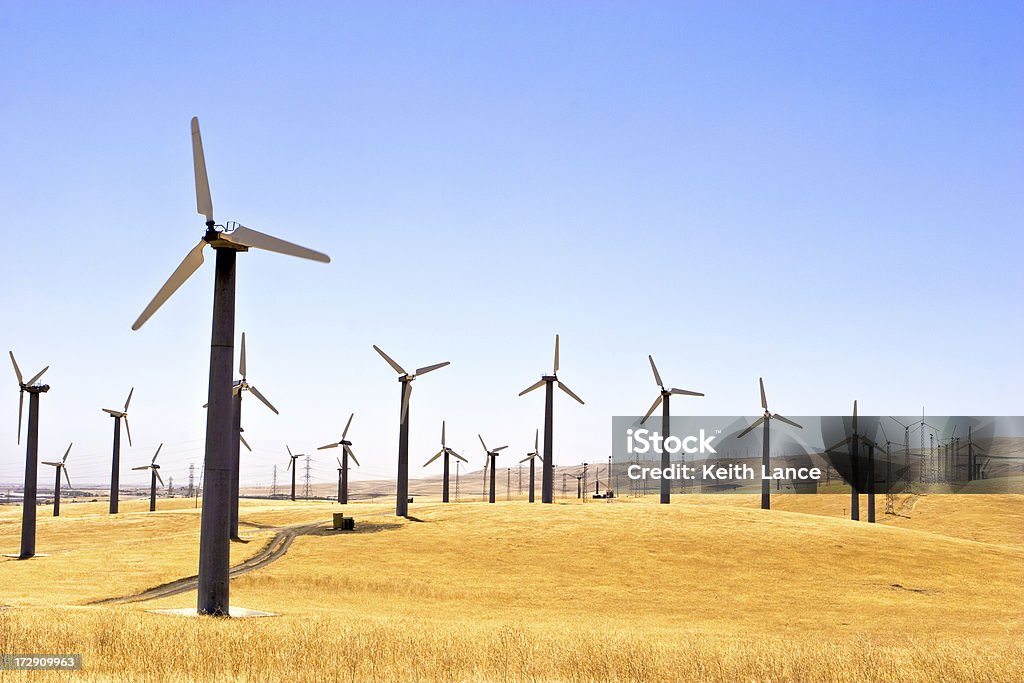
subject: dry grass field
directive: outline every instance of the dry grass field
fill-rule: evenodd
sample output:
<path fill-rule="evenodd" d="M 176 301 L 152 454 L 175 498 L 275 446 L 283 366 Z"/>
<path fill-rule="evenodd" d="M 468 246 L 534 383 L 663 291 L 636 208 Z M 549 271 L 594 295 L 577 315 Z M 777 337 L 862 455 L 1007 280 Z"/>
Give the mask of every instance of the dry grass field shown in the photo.
<path fill-rule="evenodd" d="M 356 532 L 331 533 L 328 520 L 341 506 L 324 503 L 243 501 L 243 533 L 251 542 L 233 545 L 233 563 L 250 557 L 269 541 L 275 527 L 323 521 L 318 533 L 298 537 L 282 559 L 232 581 L 232 604 L 279 613 L 277 617 L 231 621 L 156 615 L 147 609 L 195 606 L 195 592 L 143 603 L 90 607 L 95 600 L 130 594 L 195 572 L 199 517 L 190 501 L 160 501 L 165 510 L 150 515 L 140 501 L 112 520 L 101 503 L 70 504 L 60 520 L 40 515 L 38 548 L 51 556 L 25 562 L 0 560 L 0 652 L 83 653 L 84 673 L 0 673 L 0 680 L 177 681 L 1008 681 L 1024 681 L 1024 496 L 900 496 L 897 517 L 883 515 L 884 496 L 879 496 L 879 525 L 843 520 L 849 500 L 844 495 L 775 496 L 773 511 L 757 510 L 755 496 L 678 496 L 671 506 L 657 506 L 655 497 L 536 505 L 519 502 L 442 504 L 418 498 L 409 521 L 395 518 L 386 504 L 350 504 L 345 511 L 358 519 Z M 0 508 L 0 550 L 18 549 L 19 507 Z"/>

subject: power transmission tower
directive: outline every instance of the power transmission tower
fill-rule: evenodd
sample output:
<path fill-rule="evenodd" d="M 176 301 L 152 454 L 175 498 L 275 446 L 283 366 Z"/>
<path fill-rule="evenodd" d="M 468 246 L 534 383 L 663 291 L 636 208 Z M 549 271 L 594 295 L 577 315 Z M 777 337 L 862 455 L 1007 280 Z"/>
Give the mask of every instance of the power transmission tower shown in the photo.
<path fill-rule="evenodd" d="M 195 491 L 194 480 L 194 463 L 190 463 L 189 467 L 188 482 L 188 488 L 187 497 L 189 498 L 193 497 Z"/>
<path fill-rule="evenodd" d="M 277 466 L 276 463 L 273 467 L 273 473 L 272 488 L 271 497 L 276 498 L 278 493 L 277 484 Z"/>
<path fill-rule="evenodd" d="M 566 478 L 567 476 L 564 471 L 562 474 L 562 495 L 563 501 L 566 497 L 567 493 L 567 482 Z"/>
<path fill-rule="evenodd" d="M 168 477 L 167 491 L 167 495 L 168 497 L 172 497 L 173 493 L 173 476 Z"/>
<path fill-rule="evenodd" d="M 311 459 L 311 455 L 307 455 L 306 457 L 304 477 L 304 490 L 303 497 L 308 500 L 310 496 L 310 479 Z"/>

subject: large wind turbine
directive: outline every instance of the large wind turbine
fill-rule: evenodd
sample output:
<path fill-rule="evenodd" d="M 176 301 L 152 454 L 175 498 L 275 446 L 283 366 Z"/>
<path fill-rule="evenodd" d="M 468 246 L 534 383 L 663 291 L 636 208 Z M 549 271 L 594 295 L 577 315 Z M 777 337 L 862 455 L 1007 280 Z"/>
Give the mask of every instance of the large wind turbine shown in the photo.
<path fill-rule="evenodd" d="M 704 396 L 704 393 L 675 388 L 666 388 L 657 369 L 652 356 L 648 355 L 649 361 L 656 383 L 660 389 L 659 394 L 641 421 L 641 425 L 647 420 L 658 406 L 662 404 L 662 424 L 661 443 L 664 444 L 670 433 L 670 400 L 672 395 Z M 660 480 L 660 504 L 669 504 L 671 496 L 671 480 L 663 477 Z M 668 470 L 671 466 L 670 454 L 667 449 L 662 448 L 661 459 L 661 468 L 663 472 Z"/>
<path fill-rule="evenodd" d="M 145 466 L 133 467 L 132 470 L 151 470 L 151 480 L 150 503 L 149 512 L 156 511 L 156 483 L 158 479 L 162 487 L 164 483 L 159 473 L 160 466 L 155 463 L 163 444 L 160 443 L 152 459 L 150 464 Z"/>
<path fill-rule="evenodd" d="M 206 438 L 204 469 L 204 489 L 200 543 L 197 609 L 199 613 L 229 616 L 230 535 L 232 462 L 232 376 L 235 317 L 235 281 L 237 253 L 256 248 L 326 263 L 331 259 L 326 255 L 247 228 L 236 223 L 218 226 L 213 217 L 213 208 L 198 121 L 195 117 L 191 123 L 197 209 L 206 219 L 206 231 L 199 243 L 191 250 L 132 326 L 137 331 L 154 313 L 204 262 L 204 248 L 210 245 L 216 252 Z"/>
<path fill-rule="evenodd" d="M 291 469 L 291 501 L 296 501 L 296 460 L 302 457 L 305 457 L 305 454 L 293 454 L 289 446 L 286 443 L 286 448 L 290 457 L 290 460 L 286 469 Z"/>
<path fill-rule="evenodd" d="M 445 503 L 449 502 L 449 487 L 450 455 L 468 464 L 468 461 L 452 449 L 446 446 L 445 421 L 442 422 L 441 450 L 427 461 L 424 465 L 425 468 L 440 457 L 444 455 L 443 466 L 443 479 L 442 502 Z"/>
<path fill-rule="evenodd" d="M 339 467 L 339 479 L 338 500 L 339 504 L 347 504 L 348 500 L 348 459 L 351 458 L 358 467 L 359 464 L 351 448 L 352 442 L 347 440 L 347 435 L 355 413 L 351 413 L 349 418 L 346 424 L 339 442 L 327 444 L 318 448 L 320 450 L 342 447 L 342 454 L 341 458 L 337 458 Z"/>
<path fill-rule="evenodd" d="M 553 389 L 555 385 L 582 405 L 584 401 L 580 398 L 558 379 L 557 374 L 559 367 L 559 335 L 556 333 L 553 372 L 549 375 L 542 375 L 542 379 L 518 394 L 522 396 L 542 386 L 546 388 L 545 401 L 545 436 L 542 463 L 542 503 L 553 503 Z"/>
<path fill-rule="evenodd" d="M 410 374 L 406 371 L 377 346 L 372 346 L 378 353 L 399 375 L 399 381 L 401 385 L 401 400 L 398 463 L 396 515 L 404 517 L 408 516 L 408 467 L 409 445 L 409 406 L 412 388 L 412 382 L 419 376 L 426 373 L 449 365 L 449 361 L 419 368 L 414 373 Z"/>
<path fill-rule="evenodd" d="M 778 414 L 771 413 L 768 408 L 764 386 L 763 378 L 759 378 L 761 405 L 764 411 L 764 415 L 740 433 L 737 438 L 741 438 L 758 426 L 763 424 L 762 474 L 770 470 L 770 424 L 773 419 L 780 421 L 800 429 L 803 427 L 793 421 Z M 761 487 L 761 509 L 770 509 L 770 480 L 762 476 Z"/>
<path fill-rule="evenodd" d="M 874 507 L 874 454 L 875 444 L 871 439 L 859 433 L 858 420 L 858 401 L 854 399 L 852 419 L 852 435 L 829 448 L 826 449 L 826 453 L 831 453 L 841 449 L 844 445 L 849 444 L 851 490 L 850 508 L 851 520 L 860 521 L 860 504 L 859 500 L 860 490 L 860 448 L 862 444 L 867 447 L 867 484 L 869 503 L 869 522 L 875 522 Z"/>
<path fill-rule="evenodd" d="M 526 457 L 520 461 L 520 463 L 529 461 L 529 490 L 528 499 L 530 503 L 535 502 L 535 461 L 540 455 L 538 446 L 539 430 L 535 430 L 535 443 L 534 450 L 526 454 Z"/>
<path fill-rule="evenodd" d="M 507 448 L 507 446 L 502 446 L 492 449 L 488 448 L 481 435 L 477 434 L 486 453 L 487 461 L 490 467 L 489 494 L 489 503 L 495 503 L 496 483 L 496 458 L 501 450 Z M 485 464 L 485 472 L 487 467 Z"/>
<path fill-rule="evenodd" d="M 70 489 L 71 485 L 66 468 L 66 462 L 73 443 L 69 445 L 61 461 L 43 461 L 43 465 L 54 466 L 56 475 L 54 491 L 53 516 L 59 516 L 60 512 L 61 478 L 62 472 Z"/>
<path fill-rule="evenodd" d="M 36 527 L 36 495 L 37 497 L 39 396 L 49 390 L 49 385 L 36 384 L 42 375 L 48 370 L 47 366 L 26 382 L 23 377 L 12 351 L 9 352 L 19 386 L 18 444 L 20 441 L 24 396 L 27 391 L 30 397 L 29 406 L 25 475 L 23 494 L 23 515 L 20 553 L 17 559 L 29 559 L 35 555 Z"/>
<path fill-rule="evenodd" d="M 114 419 L 114 430 L 112 454 L 112 463 L 109 502 L 109 514 L 117 514 L 119 507 L 119 471 L 121 422 L 123 420 L 129 443 L 131 447 L 131 437 L 128 419 L 128 409 L 134 390 L 132 386 L 122 410 L 103 408 L 103 412 L 107 413 Z"/>

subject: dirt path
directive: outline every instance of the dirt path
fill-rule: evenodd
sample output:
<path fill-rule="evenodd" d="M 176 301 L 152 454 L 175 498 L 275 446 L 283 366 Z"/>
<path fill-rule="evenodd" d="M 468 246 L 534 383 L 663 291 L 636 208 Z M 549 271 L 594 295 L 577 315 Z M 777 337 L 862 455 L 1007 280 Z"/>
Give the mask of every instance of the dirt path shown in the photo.
<path fill-rule="evenodd" d="M 321 533 L 323 529 L 320 523 L 279 528 L 271 540 L 256 554 L 230 569 L 230 577 L 236 577 L 266 566 L 284 555 L 296 537 Z M 90 605 L 120 604 L 146 601 L 169 597 L 196 590 L 198 585 L 198 576 L 190 576 L 148 589 L 139 593 L 127 596 L 108 598 L 91 602 Z"/>

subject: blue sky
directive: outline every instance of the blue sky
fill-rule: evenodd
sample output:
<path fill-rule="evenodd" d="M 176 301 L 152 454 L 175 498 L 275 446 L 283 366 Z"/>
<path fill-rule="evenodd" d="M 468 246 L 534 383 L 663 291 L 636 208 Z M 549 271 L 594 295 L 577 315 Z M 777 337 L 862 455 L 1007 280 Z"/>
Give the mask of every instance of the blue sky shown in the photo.
<path fill-rule="evenodd" d="M 757 377 L 764 374 L 772 407 L 789 414 L 838 414 L 857 398 L 864 414 L 1019 414 L 1024 153 L 1024 51 L 1016 33 L 1024 18 L 1020 3 L 486 3 L 19 3 L 0 6 L 1 207 L 7 254 L 0 297 L 3 350 L 13 349 L 27 373 L 50 363 L 40 438 L 44 458 L 76 442 L 69 464 L 74 482 L 107 478 L 111 426 L 101 407 L 117 407 L 133 385 L 133 448 L 124 451 L 124 483 L 145 482 L 145 473 L 128 472 L 164 441 L 163 470 L 181 483 L 189 462 L 201 463 L 212 282 L 210 263 L 136 334 L 129 325 L 203 231 L 194 201 L 188 119 L 200 116 L 216 215 L 330 253 L 328 266 L 258 252 L 239 258 L 238 330 L 248 332 L 250 379 L 282 410 L 279 417 L 248 401 L 243 422 L 255 451 L 242 475 L 247 483 L 268 482 L 273 464 L 285 466 L 284 442 L 303 452 L 337 438 L 349 412 L 357 412 L 351 434 L 367 476 L 394 472 L 399 394 L 394 373 L 370 348 L 375 343 L 409 367 L 451 359 L 453 365 L 417 381 L 412 411 L 414 464 L 436 452 L 441 418 L 448 419 L 450 444 L 483 465 L 476 434 L 525 454 L 542 419 L 543 395 L 515 396 L 550 367 L 554 333 L 562 334 L 562 378 L 588 405 L 558 397 L 555 453 L 560 464 L 607 458 L 612 415 L 643 413 L 656 394 L 645 356 L 652 352 L 667 383 L 706 392 L 707 398 L 673 402 L 677 413 L 757 414 Z M 8 369 L 7 419 L 0 420 L 0 483 L 21 481 L 24 449 L 15 445 L 16 385 Z M 315 478 L 333 479 L 332 454 L 314 460 Z"/>

